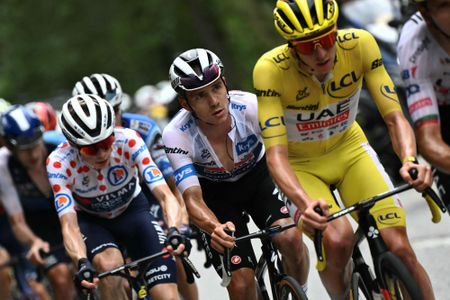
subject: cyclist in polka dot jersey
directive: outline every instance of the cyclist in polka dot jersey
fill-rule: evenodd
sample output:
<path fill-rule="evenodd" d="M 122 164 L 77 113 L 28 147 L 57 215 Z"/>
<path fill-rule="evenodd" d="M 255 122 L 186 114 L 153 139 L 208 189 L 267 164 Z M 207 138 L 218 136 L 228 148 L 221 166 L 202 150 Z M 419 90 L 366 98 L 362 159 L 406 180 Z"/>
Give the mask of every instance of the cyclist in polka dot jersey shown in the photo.
<path fill-rule="evenodd" d="M 138 175 L 142 176 L 145 182 L 157 199 L 161 202 L 167 216 L 167 222 L 170 229 L 168 235 L 170 241 L 181 221 L 180 206 L 167 185 L 162 174 L 153 161 L 143 140 L 134 130 L 114 127 L 114 113 L 112 107 L 106 100 L 94 95 L 79 95 L 70 99 L 64 104 L 59 121 L 60 126 L 68 141 L 51 153 L 47 160 L 47 172 L 55 197 L 55 206 L 59 216 L 66 250 L 80 268 L 75 280 L 85 288 L 94 288 L 99 283 L 95 276 L 97 271 L 105 271 L 124 263 L 119 245 L 126 247 L 133 260 L 161 251 L 166 244 L 166 237 L 158 223 L 149 212 L 148 202 L 142 192 L 138 180 Z M 177 299 L 175 263 L 173 259 L 161 258 L 150 265 L 146 277 L 152 299 L 160 299 L 166 297 Z M 126 299 L 126 279 L 110 277 L 101 281 L 99 286 L 103 299 Z M 174 253 L 179 254 L 185 249 L 183 244 Z M 173 250 L 169 243 L 168 250 Z"/>

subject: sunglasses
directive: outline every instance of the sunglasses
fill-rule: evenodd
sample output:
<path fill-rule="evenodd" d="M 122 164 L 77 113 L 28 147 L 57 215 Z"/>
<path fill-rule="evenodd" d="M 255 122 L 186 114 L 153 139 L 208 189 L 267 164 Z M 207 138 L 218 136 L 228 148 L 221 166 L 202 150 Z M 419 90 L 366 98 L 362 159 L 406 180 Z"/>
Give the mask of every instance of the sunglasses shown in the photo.
<path fill-rule="evenodd" d="M 317 46 L 321 46 L 324 49 L 328 49 L 332 48 L 335 44 L 336 40 L 336 29 L 334 29 L 319 36 L 306 40 L 300 40 L 302 41 L 297 40 L 291 41 L 292 46 L 301 54 L 306 55 L 312 55 Z"/>
<path fill-rule="evenodd" d="M 78 148 L 81 154 L 91 156 L 95 155 L 98 153 L 99 149 L 108 150 L 111 148 L 113 143 L 115 139 L 114 134 L 111 134 L 109 137 L 97 143 L 91 145 L 83 146 L 78 146 Z"/>

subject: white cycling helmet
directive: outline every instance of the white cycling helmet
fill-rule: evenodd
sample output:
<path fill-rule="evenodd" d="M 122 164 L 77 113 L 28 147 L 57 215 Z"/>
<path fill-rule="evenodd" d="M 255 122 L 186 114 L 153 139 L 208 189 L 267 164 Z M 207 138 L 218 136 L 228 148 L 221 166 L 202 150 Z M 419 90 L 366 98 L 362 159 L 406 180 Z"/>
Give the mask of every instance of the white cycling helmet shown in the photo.
<path fill-rule="evenodd" d="M 223 76 L 224 67 L 221 60 L 212 51 L 201 48 L 194 49 L 188 50 L 178 56 L 173 62 L 169 71 L 169 79 L 174 90 L 179 94 L 184 92 L 197 90 L 207 86 Z"/>
<path fill-rule="evenodd" d="M 83 79 L 77 82 L 73 90 L 72 95 L 92 94 L 97 95 L 106 100 L 114 107 L 119 106 L 122 101 L 122 89 L 118 81 L 113 77 L 107 74 L 91 74 L 93 75 L 83 77 Z"/>
<path fill-rule="evenodd" d="M 78 95 L 71 98 L 63 105 L 59 120 L 59 125 L 67 140 L 78 146 L 92 145 L 107 138 L 113 133 L 115 117 L 112 105 L 107 101 L 96 95 L 88 94 L 83 95 Z"/>

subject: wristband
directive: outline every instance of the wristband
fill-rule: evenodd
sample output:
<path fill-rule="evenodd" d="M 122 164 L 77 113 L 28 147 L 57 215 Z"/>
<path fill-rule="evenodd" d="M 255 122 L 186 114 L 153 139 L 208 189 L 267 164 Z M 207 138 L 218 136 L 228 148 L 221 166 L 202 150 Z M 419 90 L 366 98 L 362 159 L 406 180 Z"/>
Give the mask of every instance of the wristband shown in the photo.
<path fill-rule="evenodd" d="M 417 158 L 414 156 L 405 156 L 407 157 L 403 158 L 402 163 L 405 164 L 407 162 L 411 162 L 417 164 L 418 162 Z"/>

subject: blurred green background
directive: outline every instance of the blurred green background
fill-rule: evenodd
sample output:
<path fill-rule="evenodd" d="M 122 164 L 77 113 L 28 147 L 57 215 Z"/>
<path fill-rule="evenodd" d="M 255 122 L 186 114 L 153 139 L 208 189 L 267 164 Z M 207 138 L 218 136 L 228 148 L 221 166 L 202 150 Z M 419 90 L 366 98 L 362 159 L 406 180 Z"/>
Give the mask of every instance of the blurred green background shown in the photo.
<path fill-rule="evenodd" d="M 98 1 L 84 0 L 34 1 L 2 0 L 0 6 L 0 96 L 13 103 L 69 98 L 74 83 L 86 75 L 99 72 L 109 73 L 117 78 L 125 91 L 131 95 L 142 85 L 156 83 L 167 78 L 169 66 L 176 55 L 192 47 L 204 47 L 213 50 L 224 62 L 230 88 L 252 90 L 251 74 L 255 62 L 262 53 L 283 42 L 274 29 L 272 19 L 274 0 L 160 0 Z"/>

